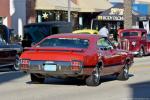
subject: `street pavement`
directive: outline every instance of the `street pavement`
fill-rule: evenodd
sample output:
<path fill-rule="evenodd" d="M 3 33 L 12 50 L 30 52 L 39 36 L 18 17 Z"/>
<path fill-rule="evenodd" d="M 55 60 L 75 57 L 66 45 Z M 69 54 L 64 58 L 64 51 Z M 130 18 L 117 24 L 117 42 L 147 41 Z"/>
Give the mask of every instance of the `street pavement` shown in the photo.
<path fill-rule="evenodd" d="M 50 78 L 46 79 L 46 80 L 44 84 L 35 84 L 31 83 L 29 75 L 21 72 L 17 72 L 5 71 L 1 70 L 0 73 L 0 100 L 150 100 L 150 57 L 146 56 L 148 57 L 136 58 L 135 57 L 135 62 L 130 70 L 130 76 L 129 80 L 125 81 L 121 81 L 117 80 L 113 77 L 104 77 L 103 76 L 101 85 L 100 85 L 96 87 L 89 87 L 84 84 L 79 84 L 81 83 L 77 80 L 69 79 L 64 80 L 60 79 Z"/>

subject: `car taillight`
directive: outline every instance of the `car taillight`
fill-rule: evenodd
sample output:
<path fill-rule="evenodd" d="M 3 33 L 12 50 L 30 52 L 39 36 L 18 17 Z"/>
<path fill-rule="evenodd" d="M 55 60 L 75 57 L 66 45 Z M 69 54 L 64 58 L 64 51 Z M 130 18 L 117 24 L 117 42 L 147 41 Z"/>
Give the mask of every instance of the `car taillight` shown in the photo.
<path fill-rule="evenodd" d="M 72 61 L 71 64 L 71 70 L 75 71 L 79 71 L 81 69 L 82 63 L 79 61 Z"/>
<path fill-rule="evenodd" d="M 25 59 L 22 59 L 21 62 L 21 64 L 26 64 L 24 65 L 28 64 L 27 65 L 29 64 L 29 60 Z"/>
<path fill-rule="evenodd" d="M 21 70 L 28 70 L 29 68 L 29 60 L 27 59 L 22 59 L 21 62 L 20 66 Z"/>

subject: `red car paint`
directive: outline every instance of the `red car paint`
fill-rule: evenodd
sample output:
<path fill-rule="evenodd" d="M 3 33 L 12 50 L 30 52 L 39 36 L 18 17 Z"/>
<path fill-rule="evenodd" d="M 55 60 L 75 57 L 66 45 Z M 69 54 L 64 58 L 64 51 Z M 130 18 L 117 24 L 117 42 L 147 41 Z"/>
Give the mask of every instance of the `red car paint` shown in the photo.
<path fill-rule="evenodd" d="M 149 54 L 150 52 L 150 46 L 149 48 L 150 43 L 150 39 L 148 37 L 147 31 L 143 29 L 128 29 L 120 31 L 119 36 L 120 40 L 122 40 L 127 39 L 129 43 L 128 44 L 128 50 L 132 52 L 132 53 L 136 55 L 138 54 L 140 55 L 140 52 L 142 49 L 143 53 L 141 56 L 144 55 Z M 126 34 L 126 36 L 123 36 L 123 34 Z M 132 34 L 132 35 L 133 36 L 129 35 L 130 34 Z M 131 33 L 135 33 L 133 34 Z"/>
<path fill-rule="evenodd" d="M 127 62 L 130 66 L 133 62 L 133 55 L 131 54 L 127 51 L 118 49 L 114 49 L 112 45 L 108 39 L 106 38 L 101 38 L 101 37 L 97 35 L 83 34 L 71 34 L 68 33 L 64 34 L 60 34 L 49 36 L 44 39 L 40 42 L 38 43 L 34 46 L 30 48 L 26 48 L 25 50 L 20 57 L 21 60 L 28 60 L 29 62 L 26 67 L 29 69 L 22 67 L 23 63 L 20 64 L 21 70 L 34 74 L 39 74 L 45 77 L 46 76 L 58 76 L 63 78 L 68 77 L 85 78 L 91 75 L 96 65 L 98 65 L 101 71 L 101 76 L 105 75 L 114 74 L 119 74 L 124 67 L 124 66 Z M 80 48 L 52 47 L 40 47 L 42 42 L 48 39 L 58 39 L 56 38 L 63 39 L 83 39 L 87 42 L 88 39 L 88 47 L 86 48 Z M 54 71 L 45 71 L 43 70 L 43 66 L 48 63 L 51 64 L 56 64 L 58 68 Z M 107 41 L 109 44 L 108 48 L 102 45 L 101 44 L 101 43 Z M 105 42 L 104 45 L 106 45 Z"/>

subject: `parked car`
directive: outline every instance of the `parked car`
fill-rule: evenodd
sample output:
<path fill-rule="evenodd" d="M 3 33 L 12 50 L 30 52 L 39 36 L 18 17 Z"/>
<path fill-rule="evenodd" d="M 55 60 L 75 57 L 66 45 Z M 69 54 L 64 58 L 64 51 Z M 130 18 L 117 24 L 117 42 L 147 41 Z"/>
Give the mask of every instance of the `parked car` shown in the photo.
<path fill-rule="evenodd" d="M 97 30 L 89 29 L 85 29 L 81 30 L 76 30 L 72 32 L 75 34 L 98 34 L 98 31 Z"/>
<path fill-rule="evenodd" d="M 34 44 L 39 42 L 40 41 L 44 38 L 50 35 L 62 33 L 68 33 L 72 32 L 72 24 L 70 22 L 60 21 L 52 21 L 48 22 L 34 23 L 33 23 L 25 25 L 24 28 L 23 38 L 22 42 L 22 46 L 25 47 L 30 47 Z"/>
<path fill-rule="evenodd" d="M 25 48 L 25 51 L 21 54 L 20 59 L 20 69 L 23 71 L 30 73 L 32 83 L 33 82 L 37 82 L 41 83 L 44 82 L 45 77 L 58 77 L 65 78 L 72 77 L 81 79 L 85 80 L 86 84 L 89 86 L 97 86 L 101 83 L 100 77 L 106 75 L 116 75 L 118 79 L 123 80 L 127 80 L 129 77 L 129 68 L 133 62 L 133 55 L 128 52 L 128 51 L 116 49 L 112 46 L 111 42 L 106 38 L 103 38 L 97 35 L 83 34 L 58 34 L 56 35 L 48 36 L 40 42 L 38 43 L 34 46 L 29 48 Z"/>
<path fill-rule="evenodd" d="M 11 69 L 12 70 L 16 70 L 14 71 L 19 70 L 19 64 L 18 66 L 19 62 L 19 56 L 17 56 L 17 54 L 16 50 L 11 50 L 0 48 L 0 68 L 6 68 L 6 67 Z"/>
<path fill-rule="evenodd" d="M 8 67 L 12 69 L 13 70 L 19 70 L 19 64 L 18 66 L 19 62 L 19 53 L 20 55 L 23 49 L 21 45 L 17 44 L 12 44 L 6 43 L 6 41 L 1 37 L 1 33 L 0 35 L 0 68 Z"/>
<path fill-rule="evenodd" d="M 120 40 L 124 42 L 124 40 L 128 42 L 125 43 L 128 44 L 126 48 L 130 51 L 135 55 L 141 56 L 146 55 L 150 53 L 150 45 L 149 47 L 150 43 L 150 38 L 149 38 L 146 30 L 142 29 L 127 29 L 120 31 L 119 36 Z"/>
<path fill-rule="evenodd" d="M 11 35 L 15 35 L 12 33 L 11 34 L 12 29 L 10 29 L 6 26 L 4 25 L 0 25 L 0 48 L 8 49 L 15 50 L 16 50 L 19 55 L 23 50 L 22 46 L 20 46 L 22 45 L 16 42 L 12 42 L 11 39 Z"/>

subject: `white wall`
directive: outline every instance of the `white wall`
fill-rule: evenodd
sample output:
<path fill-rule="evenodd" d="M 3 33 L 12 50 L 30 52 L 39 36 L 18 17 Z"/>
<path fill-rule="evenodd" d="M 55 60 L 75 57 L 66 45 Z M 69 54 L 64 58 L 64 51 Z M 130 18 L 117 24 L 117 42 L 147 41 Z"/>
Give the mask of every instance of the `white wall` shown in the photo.
<path fill-rule="evenodd" d="M 23 34 L 23 25 L 27 24 L 26 23 L 26 0 L 10 0 L 10 14 L 12 17 L 12 28 L 14 29 L 14 33 L 19 35 L 20 36 L 24 35 Z"/>

